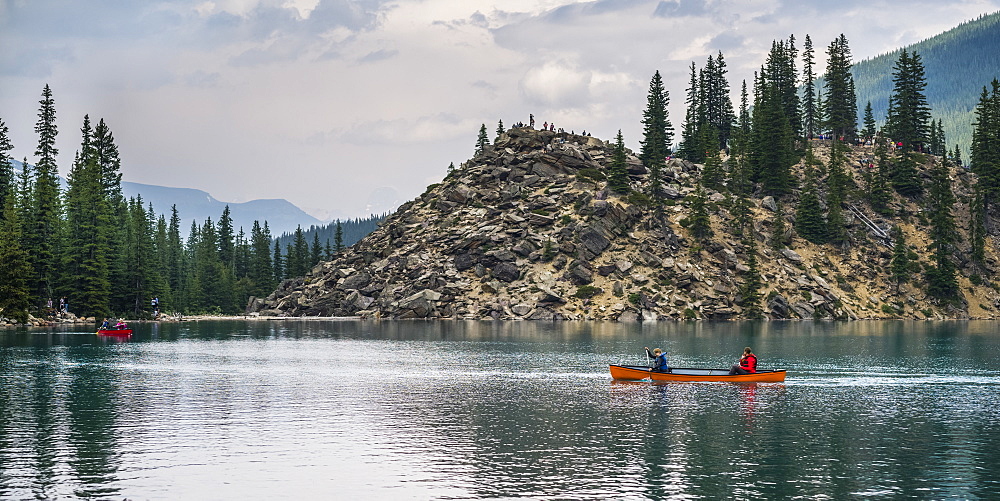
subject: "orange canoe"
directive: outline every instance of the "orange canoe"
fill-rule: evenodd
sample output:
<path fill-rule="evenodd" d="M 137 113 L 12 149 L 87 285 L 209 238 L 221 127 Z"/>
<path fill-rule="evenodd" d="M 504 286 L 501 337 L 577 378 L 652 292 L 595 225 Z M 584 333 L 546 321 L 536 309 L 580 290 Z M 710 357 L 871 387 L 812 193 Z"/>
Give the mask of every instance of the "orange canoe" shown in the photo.
<path fill-rule="evenodd" d="M 742 375 L 729 375 L 729 369 L 676 368 L 672 368 L 670 373 L 654 372 L 647 366 L 610 365 L 610 372 L 612 377 L 617 380 L 685 381 L 689 382 L 694 381 L 717 382 L 723 381 L 734 382 L 781 382 L 785 380 L 786 370 L 763 370 L 755 373 Z"/>
<path fill-rule="evenodd" d="M 116 336 L 120 337 L 127 336 L 132 336 L 133 330 L 131 329 L 101 329 L 95 334 L 105 336 Z"/>

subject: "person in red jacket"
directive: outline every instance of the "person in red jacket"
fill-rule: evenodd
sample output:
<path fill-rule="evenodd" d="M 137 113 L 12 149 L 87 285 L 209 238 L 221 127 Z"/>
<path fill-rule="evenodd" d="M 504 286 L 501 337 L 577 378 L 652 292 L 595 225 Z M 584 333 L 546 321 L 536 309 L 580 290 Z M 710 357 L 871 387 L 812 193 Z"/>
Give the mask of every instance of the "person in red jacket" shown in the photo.
<path fill-rule="evenodd" d="M 756 373 L 757 361 L 757 357 L 752 352 L 751 347 L 746 347 L 742 356 L 738 364 L 733 365 L 729 373 L 731 375 L 740 375 Z"/>

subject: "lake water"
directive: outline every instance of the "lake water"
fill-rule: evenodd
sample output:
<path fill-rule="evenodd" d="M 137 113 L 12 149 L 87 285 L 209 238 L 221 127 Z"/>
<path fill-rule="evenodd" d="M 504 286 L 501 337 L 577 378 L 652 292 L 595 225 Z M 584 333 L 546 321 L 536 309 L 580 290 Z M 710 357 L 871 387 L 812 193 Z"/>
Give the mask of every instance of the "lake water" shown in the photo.
<path fill-rule="evenodd" d="M 993 322 L 864 322 L 676 323 L 384 322 L 352 321 L 209 321 L 137 326 L 132 340 L 99 339 L 86 329 L 0 331 L 0 499 L 581 499 L 1000 498 L 1000 324 Z M 608 363 L 645 363 L 644 346 L 665 348 L 672 366 L 729 367 L 745 346 L 753 346 L 763 368 L 787 368 L 787 382 L 759 384 L 614 382 L 608 374 Z"/>

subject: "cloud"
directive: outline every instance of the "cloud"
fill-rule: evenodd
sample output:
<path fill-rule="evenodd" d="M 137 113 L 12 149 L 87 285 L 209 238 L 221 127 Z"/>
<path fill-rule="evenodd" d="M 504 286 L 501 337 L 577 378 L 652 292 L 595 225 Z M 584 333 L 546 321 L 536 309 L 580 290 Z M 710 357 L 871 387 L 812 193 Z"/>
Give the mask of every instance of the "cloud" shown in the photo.
<path fill-rule="evenodd" d="M 667 0 L 658 2 L 653 13 L 655 17 L 669 18 L 676 17 L 705 15 L 709 12 L 708 7 L 708 2 L 705 0 Z"/>
<path fill-rule="evenodd" d="M 207 72 L 199 70 L 186 75 L 183 79 L 184 83 L 189 86 L 194 87 L 206 88 L 215 87 L 220 80 L 221 74 L 217 72 Z"/>
<path fill-rule="evenodd" d="M 469 130 L 478 129 L 480 125 L 470 118 L 447 113 L 440 113 L 411 119 L 375 120 L 357 123 L 346 129 L 332 132 L 329 136 L 335 141 L 356 145 L 394 145 L 420 143 L 431 141 L 453 140 L 468 135 Z"/>
<path fill-rule="evenodd" d="M 541 66 L 530 68 L 525 74 L 520 83 L 521 92 L 527 102 L 538 105 L 558 108 L 582 101 L 587 98 L 590 79 L 589 72 L 580 70 L 574 65 L 558 62 L 548 62 Z"/>
<path fill-rule="evenodd" d="M 742 47 L 745 42 L 745 38 L 731 31 L 725 31 L 711 39 L 708 45 L 713 48 L 724 52 Z"/>
<path fill-rule="evenodd" d="M 17 76 L 33 78 L 44 78 L 51 74 L 54 66 L 70 63 L 75 59 L 71 47 L 59 45 L 50 47 L 44 46 L 21 46 L 15 50 L 6 50 L 0 51 L 0 76 Z M 0 46 L 5 46 L 4 41 L 0 38 Z"/>
<path fill-rule="evenodd" d="M 356 214 L 366 203 L 365 195 L 390 178 L 403 196 L 423 192 L 423 181 L 440 175 L 451 160 L 457 164 L 469 158 L 481 122 L 492 132 L 499 117 L 508 125 L 532 114 L 538 119 L 610 140 L 620 127 L 630 148 L 641 140 L 641 117 L 650 76 L 659 69 L 671 98 L 670 117 L 679 130 L 690 61 L 702 66 L 707 57 L 723 50 L 733 92 L 761 66 L 773 40 L 795 35 L 800 48 L 806 32 L 812 35 L 821 69 L 827 43 L 844 31 L 858 60 L 934 35 L 983 13 L 1000 9 L 1000 0 L 847 0 L 823 3 L 794 0 L 504 0 L 147 0 L 0 0 L 0 111 L 10 127 L 16 157 L 32 156 L 38 93 L 49 82 L 56 93 L 60 122 L 61 165 L 70 166 L 83 113 L 107 118 L 121 144 L 126 179 L 164 185 L 179 179 L 227 200 L 290 196 L 295 203 Z M 274 165 L 292 166 L 274 183 Z"/>
<path fill-rule="evenodd" d="M 399 54 L 399 51 L 394 49 L 381 49 L 369 53 L 363 56 L 356 61 L 360 64 L 367 64 L 382 61 L 393 58 Z"/>

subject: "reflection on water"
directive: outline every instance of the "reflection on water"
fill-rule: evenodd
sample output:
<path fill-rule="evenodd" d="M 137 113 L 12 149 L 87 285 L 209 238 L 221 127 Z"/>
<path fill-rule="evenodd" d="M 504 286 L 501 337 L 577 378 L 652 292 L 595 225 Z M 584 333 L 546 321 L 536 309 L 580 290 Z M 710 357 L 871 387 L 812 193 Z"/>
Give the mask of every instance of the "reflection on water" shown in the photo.
<path fill-rule="evenodd" d="M 1000 496 L 1000 406 L 996 362 L 1000 355 L 1000 336 L 991 322 L 812 322 L 619 324 L 611 323 L 279 321 L 221 321 L 138 326 L 131 341 L 111 340 L 72 330 L 0 331 L 0 498 L 262 499 L 279 497 L 450 498 L 521 497 L 573 499 L 620 498 L 899 498 L 995 498 Z M 675 366 L 729 367 L 747 344 L 760 356 L 761 368 L 788 368 L 786 383 L 663 383 L 611 381 L 608 363 L 646 363 L 642 346 L 662 346 Z"/>

